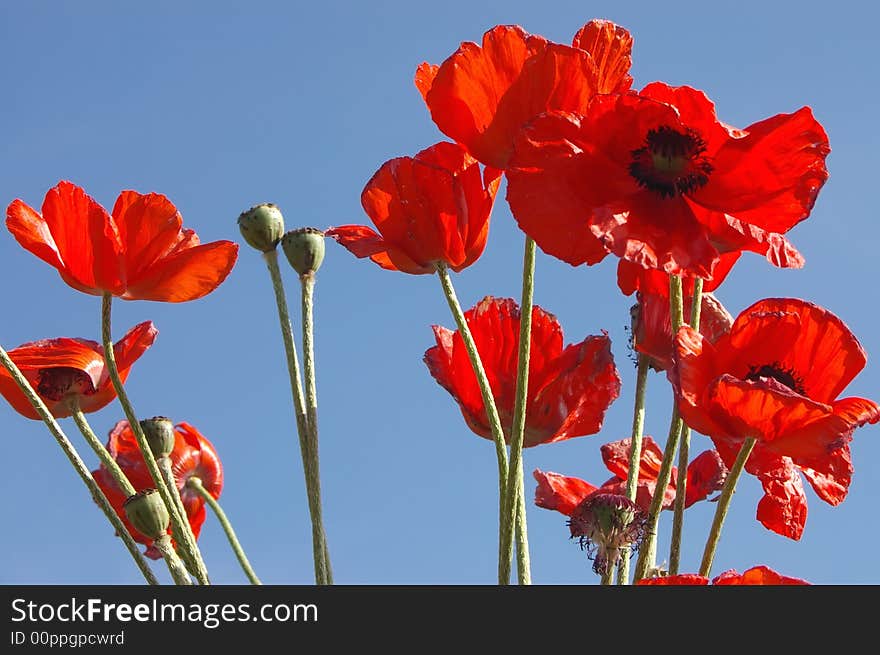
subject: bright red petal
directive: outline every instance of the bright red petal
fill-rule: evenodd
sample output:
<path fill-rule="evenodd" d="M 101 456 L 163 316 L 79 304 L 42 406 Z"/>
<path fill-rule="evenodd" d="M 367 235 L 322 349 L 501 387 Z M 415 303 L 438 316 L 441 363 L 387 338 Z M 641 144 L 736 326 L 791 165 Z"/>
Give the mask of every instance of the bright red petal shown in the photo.
<path fill-rule="evenodd" d="M 390 245 L 377 233 L 367 226 L 355 225 L 343 225 L 325 230 L 325 236 L 331 237 L 357 257 L 362 258 L 368 257 L 381 267 L 387 270 L 395 270 L 411 274 L 434 274 L 437 268 L 433 265 L 422 265 L 418 264 L 400 250 Z"/>
<path fill-rule="evenodd" d="M 224 281 L 231 271 L 237 259 L 238 244 L 224 240 L 199 245 L 191 248 L 179 250 L 168 256 L 162 258 L 141 273 L 137 279 L 129 280 L 128 287 L 123 298 L 130 300 L 149 300 L 171 302 L 183 302 L 198 299 L 210 293 Z"/>
<path fill-rule="evenodd" d="M 755 438 L 765 442 L 770 442 L 793 433 L 810 424 L 827 416 L 831 408 L 794 392 L 776 380 L 763 378 L 759 381 L 742 380 L 725 373 L 710 385 L 707 396 L 708 410 L 716 422 L 726 428 L 726 434 Z M 825 444 L 815 444 L 818 449 L 834 442 L 836 435 Z"/>
<path fill-rule="evenodd" d="M 423 99 L 427 102 L 427 95 L 430 90 L 436 76 L 439 70 L 439 66 L 424 62 L 417 67 L 414 79 L 414 82 Z"/>
<path fill-rule="evenodd" d="M 782 575 L 763 565 L 759 565 L 744 571 L 743 574 L 739 574 L 734 570 L 729 570 L 722 573 L 711 581 L 713 585 L 809 585 L 810 583 L 801 579 Z"/>
<path fill-rule="evenodd" d="M 778 468 L 771 470 L 765 469 L 759 472 L 758 477 L 764 489 L 764 495 L 758 503 L 756 517 L 769 530 L 793 540 L 799 540 L 802 535 L 807 517 L 807 503 L 802 481 L 798 470 L 788 458 L 780 458 Z"/>
<path fill-rule="evenodd" d="M 799 299 L 789 298 L 771 298 L 759 301 L 742 312 L 735 322 L 730 334 L 731 345 L 738 352 L 732 356 L 747 365 L 760 365 L 776 362 L 781 368 L 794 370 L 810 399 L 830 404 L 866 365 L 867 357 L 858 340 L 841 319 L 822 307 Z"/>
<path fill-rule="evenodd" d="M 691 461 L 687 468 L 686 497 L 684 508 L 688 508 L 696 502 L 706 499 L 710 494 L 722 490 L 728 471 L 719 453 L 715 450 L 709 450 L 702 453 Z"/>
<path fill-rule="evenodd" d="M 708 436 L 726 434 L 715 422 L 708 412 L 704 398 L 706 391 L 719 372 L 716 350 L 712 344 L 699 333 L 686 325 L 681 328 L 676 336 L 673 352 L 673 366 L 668 372 L 668 377 L 672 383 L 678 399 L 679 410 L 685 423 L 694 430 Z"/>
<path fill-rule="evenodd" d="M 124 281 L 120 267 L 121 246 L 115 224 L 105 210 L 79 187 L 67 181 L 62 181 L 47 193 L 42 206 L 42 221 L 34 211 L 22 203 L 12 203 L 7 212 L 7 226 L 22 246 L 59 269 L 65 279 L 70 280 L 77 289 L 98 295 L 106 290 L 118 296 L 124 289 Z"/>
<path fill-rule="evenodd" d="M 470 42 L 464 44 L 440 66 L 425 97 L 433 119 L 442 132 L 466 146 L 471 154 L 485 164 L 505 170 L 512 151 L 514 139 L 519 129 L 536 115 L 549 110 L 583 111 L 590 99 L 597 92 L 597 70 L 590 56 L 581 50 L 547 42 L 543 38 L 530 35 L 517 26 L 497 26 L 483 35 L 482 47 Z"/>
<path fill-rule="evenodd" d="M 800 466 L 802 472 L 818 496 L 827 503 L 833 506 L 840 504 L 847 496 L 853 473 L 853 468 L 849 446 L 843 446 L 814 463 L 815 469 Z"/>
<path fill-rule="evenodd" d="M 827 134 L 807 106 L 792 114 L 780 114 L 749 126 L 744 137 L 729 140 L 714 154 L 712 162 L 714 169 L 708 184 L 690 196 L 697 202 L 709 208 L 732 215 L 743 221 L 771 232 L 784 233 L 810 214 L 818 194 L 828 177 L 825 160 L 830 150 Z"/>
<path fill-rule="evenodd" d="M 544 472 L 536 468 L 532 475 L 538 483 L 535 492 L 535 503 L 538 507 L 558 511 L 570 517 L 579 504 L 589 495 L 597 491 L 597 487 L 577 478 L 564 476 L 551 472 Z"/>
<path fill-rule="evenodd" d="M 680 574 L 676 575 L 663 576 L 641 579 L 635 584 L 643 586 L 652 585 L 672 586 L 687 585 L 708 585 L 710 581 L 706 577 L 695 574 Z"/>
<path fill-rule="evenodd" d="M 164 195 L 152 193 L 142 194 L 130 190 L 121 192 L 111 213 L 118 228 L 123 249 L 126 275 L 128 280 L 135 280 L 158 259 L 166 254 L 177 241 L 182 225 L 182 219 L 176 207 Z"/>
<path fill-rule="evenodd" d="M 573 47 L 585 50 L 590 54 L 597 68 L 598 74 L 597 92 L 602 94 L 621 93 L 630 89 L 633 80 L 629 72 L 632 61 L 632 50 L 633 38 L 626 29 L 610 21 L 597 19 L 587 23 L 578 31 L 573 40 Z"/>

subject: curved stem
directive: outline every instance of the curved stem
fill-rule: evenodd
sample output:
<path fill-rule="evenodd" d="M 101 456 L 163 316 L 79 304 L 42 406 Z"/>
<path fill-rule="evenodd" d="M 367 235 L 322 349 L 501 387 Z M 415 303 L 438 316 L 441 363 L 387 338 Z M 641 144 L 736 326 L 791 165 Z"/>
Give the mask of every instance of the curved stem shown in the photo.
<path fill-rule="evenodd" d="M 42 400 L 35 391 L 5 350 L 0 346 L 0 362 L 10 374 L 17 385 L 30 402 L 53 436 L 90 493 L 93 500 L 105 515 L 118 534 L 147 582 L 152 585 L 158 585 L 159 583 L 121 519 L 95 481 L 74 447 Z"/>
<path fill-rule="evenodd" d="M 314 318 L 313 314 L 315 273 L 300 275 L 301 287 L 302 339 L 305 388 L 306 415 L 308 430 L 308 454 L 310 465 L 310 474 L 313 478 L 311 492 L 314 496 L 315 511 L 313 515 L 314 533 L 314 547 L 321 549 L 323 560 L 323 575 L 322 584 L 333 584 L 326 534 L 323 525 L 320 478 L 318 428 L 317 400 L 314 348 Z"/>
<path fill-rule="evenodd" d="M 446 266 L 443 262 L 437 264 L 437 271 L 445 297 L 452 313 L 478 382 L 496 450 L 496 455 L 498 462 L 499 488 L 499 553 L 498 574 L 499 584 L 509 584 L 512 558 L 512 546 L 506 547 L 510 540 L 504 537 L 505 521 L 505 493 L 507 488 L 508 462 L 503 430 L 491 388 L 474 340 L 459 302 Z"/>
<path fill-rule="evenodd" d="M 503 533 L 506 540 L 512 539 L 515 530 L 517 536 L 516 543 L 518 578 L 521 584 L 529 584 L 523 582 L 523 577 L 530 579 L 528 543 L 525 514 L 518 511 L 518 501 L 522 493 L 523 479 L 522 451 L 523 447 L 528 391 L 535 261 L 535 242 L 526 235 L 524 250 L 521 299 L 520 308 L 520 324 L 513 424 L 510 442 L 510 455 L 505 496 L 506 517 Z M 503 547 L 506 551 L 510 546 L 505 542 Z"/>
<path fill-rule="evenodd" d="M 658 525 L 666 490 L 671 478 L 672 467 L 683 425 L 679 413 L 677 401 L 673 396 L 673 405 L 669 431 L 654 494 L 649 508 L 645 539 L 640 547 L 634 575 L 634 583 L 646 576 L 648 570 L 654 567 L 655 563 Z M 683 321 L 682 287 L 680 276 L 670 275 L 670 314 L 673 334 L 677 333 Z"/>
<path fill-rule="evenodd" d="M 126 497 L 134 495 L 136 491 L 124 472 L 95 434 L 81 410 L 76 396 L 71 396 L 67 402 L 72 418 L 89 445 L 98 457 L 116 484 Z"/>
<path fill-rule="evenodd" d="M 201 496 L 216 515 L 239 562 L 243 570 L 252 584 L 257 585 L 262 584 L 252 568 L 231 524 L 222 508 L 217 501 L 204 487 L 199 477 L 193 476 L 188 479 L 186 484 Z"/>
<path fill-rule="evenodd" d="M 637 375 L 630 449 L 626 493 L 628 499 L 634 502 L 636 497 L 641 460 L 645 416 L 646 394 L 649 365 L 649 357 L 639 352 L 637 359 Z M 628 547 L 621 550 L 617 582 L 620 586 L 628 584 L 630 555 Z"/>
<path fill-rule="evenodd" d="M 164 559 L 168 567 L 170 573 L 176 585 L 192 586 L 192 582 L 182 560 L 173 547 L 171 543 L 171 538 L 166 534 L 159 539 L 153 542 L 153 546 L 158 550 Z"/>
<path fill-rule="evenodd" d="M 705 577 L 709 577 L 710 572 L 721 533 L 722 527 L 725 519 L 739 478 L 745 466 L 746 462 L 756 443 L 756 438 L 746 438 L 728 475 L 717 504 L 713 521 L 704 551 L 699 574 Z"/>
<path fill-rule="evenodd" d="M 689 462 L 690 428 L 682 422 L 678 466 L 678 471 L 670 547 L 669 570 L 669 575 L 676 575 L 679 570 L 685 501 L 687 493 L 687 469 Z M 694 330 L 699 331 L 702 299 L 703 278 L 695 278 L 691 312 L 689 324 Z"/>
<path fill-rule="evenodd" d="M 311 464 L 309 430 L 298 360 L 288 308 L 279 266 L 277 250 L 272 250 L 263 254 L 270 275 L 276 303 L 289 376 L 297 431 L 298 436 L 312 532 L 314 572 L 316 584 L 321 584 L 329 570 L 329 555 L 327 551 L 323 530 L 316 517 L 320 510 L 316 503 L 314 488 L 318 481 Z"/>
<path fill-rule="evenodd" d="M 112 339 L 111 317 L 112 295 L 105 291 L 102 301 L 102 341 L 107 369 L 117 396 L 126 416 L 153 481 L 169 511 L 174 533 L 182 535 L 187 534 L 192 535 L 188 521 L 182 520 L 174 510 L 175 505 L 173 497 L 163 477 L 119 375 Z M 196 576 L 201 584 L 211 584 L 193 536 L 191 541 L 184 539 L 179 542 L 185 549 L 190 543 L 193 547 L 190 557 L 197 565 Z"/>

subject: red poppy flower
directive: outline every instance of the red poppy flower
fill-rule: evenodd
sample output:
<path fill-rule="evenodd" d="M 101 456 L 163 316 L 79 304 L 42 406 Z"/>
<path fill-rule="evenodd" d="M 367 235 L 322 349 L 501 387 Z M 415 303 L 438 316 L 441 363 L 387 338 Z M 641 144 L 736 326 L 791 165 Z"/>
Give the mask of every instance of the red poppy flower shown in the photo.
<path fill-rule="evenodd" d="M 75 289 L 94 295 L 102 295 L 106 292 L 123 299 L 180 302 L 197 299 L 213 291 L 228 275 L 236 261 L 238 245 L 229 241 L 218 241 L 201 245 L 194 231 L 182 227 L 182 219 L 176 208 L 164 195 L 121 191 L 111 214 L 77 186 L 67 181 L 62 181 L 47 193 L 40 214 L 17 198 L 7 209 L 7 228 L 24 248 L 57 269 L 63 280 Z"/>
<path fill-rule="evenodd" d="M 563 347 L 563 331 L 554 316 L 534 305 L 532 316 L 531 349 L 524 447 L 528 447 L 596 433 L 600 430 L 606 409 L 619 396 L 620 382 L 607 335 L 589 336 L 579 343 Z M 521 311 L 515 301 L 488 296 L 464 314 L 485 368 L 506 437 L 509 441 L 513 418 Z M 425 351 L 424 360 L 435 380 L 455 398 L 468 425 L 479 436 L 490 439 L 491 433 L 478 385 L 459 333 L 439 326 L 433 326 L 437 345 Z"/>
<path fill-rule="evenodd" d="M 63 337 L 27 343 L 8 351 L 9 355 L 44 402 L 54 418 L 63 418 L 72 415 L 66 401 L 73 395 L 77 397 L 80 408 L 84 413 L 95 412 L 109 404 L 116 396 L 105 362 L 103 346 L 96 342 L 84 339 Z M 114 353 L 121 379 L 126 380 L 134 363 L 153 343 L 158 332 L 152 322 L 146 321 L 132 328 L 114 346 Z M 0 392 L 16 411 L 28 418 L 38 420 L 40 417 L 5 368 L 0 368 Z"/>
<path fill-rule="evenodd" d="M 539 507 L 558 511 L 569 516 L 584 499 L 595 492 L 617 494 L 625 494 L 628 474 L 631 439 L 627 438 L 622 440 L 603 445 L 600 450 L 606 467 L 615 475 L 598 488 L 582 480 L 536 469 L 532 474 L 538 483 L 535 492 L 535 504 Z M 721 489 L 727 474 L 727 468 L 716 451 L 710 450 L 700 454 L 688 465 L 685 508 L 705 499 L 712 493 Z M 648 511 L 655 490 L 663 455 L 662 451 L 650 436 L 644 436 L 643 445 L 635 503 L 643 510 Z M 672 509 L 675 500 L 677 469 L 673 467 L 672 475 L 665 494 L 662 509 Z"/>
<path fill-rule="evenodd" d="M 672 361 L 672 327 L 670 317 L 670 302 L 668 298 L 654 293 L 638 291 L 637 302 L 632 308 L 632 345 L 635 350 L 648 356 L 650 365 L 657 371 L 670 369 Z M 730 330 L 733 318 L 712 293 L 703 293 L 701 299 L 701 313 L 699 331 L 712 344 Z M 688 294 L 683 297 L 684 315 L 686 322 L 693 307 L 693 296 Z"/>
<path fill-rule="evenodd" d="M 415 82 L 431 113 L 432 118 L 442 132 L 467 148 L 472 155 L 488 166 L 505 169 L 512 153 L 515 136 L 521 127 L 537 114 L 554 109 L 582 112 L 596 93 L 615 93 L 628 90 L 633 80 L 628 73 L 631 62 L 632 37 L 625 29 L 606 20 L 595 20 L 584 25 L 574 38 L 572 47 L 550 42 L 539 36 L 528 34 L 520 26 L 498 25 L 483 34 L 482 46 L 467 41 L 439 66 L 422 63 L 416 71 Z"/>
<path fill-rule="evenodd" d="M 763 254 L 776 266 L 802 266 L 803 259 L 781 234 L 808 216 L 827 175 L 824 161 L 830 149 L 825 131 L 806 106 L 792 114 L 779 114 L 738 131 L 718 120 L 712 103 L 702 92 L 688 87 L 671 87 L 659 82 L 650 84 L 638 94 L 599 95 L 583 113 L 550 112 L 537 117 L 519 134 L 507 173 L 509 181 L 507 197 L 519 226 L 546 252 L 573 265 L 593 264 L 603 259 L 606 250 L 643 267 L 711 279 L 721 253 L 748 250 Z"/>
<path fill-rule="evenodd" d="M 174 475 L 188 519 L 197 539 L 206 516 L 205 503 L 201 496 L 186 485 L 188 478 L 195 476 L 200 478 L 204 487 L 215 499 L 219 498 L 223 484 L 223 472 L 220 460 L 211 442 L 189 423 L 181 422 L 175 426 L 175 444 L 170 456 Z M 111 431 L 107 445 L 108 450 L 137 491 L 155 487 L 128 421 L 120 420 Z M 149 546 L 145 554 L 152 559 L 158 559 L 162 556 L 152 545 L 152 540 L 135 530 L 128 520 L 123 508 L 126 497 L 103 466 L 92 472 L 94 478 L 136 541 Z"/>
<path fill-rule="evenodd" d="M 794 539 L 800 538 L 806 518 L 806 504 L 800 474 L 805 475 L 821 499 L 835 506 L 846 497 L 852 473 L 848 444 L 856 427 L 880 421 L 880 407 L 871 400 L 856 397 L 836 398 L 866 364 L 866 356 L 855 336 L 839 318 L 827 310 L 801 299 L 763 299 L 740 313 L 729 332 L 714 344 L 684 325 L 676 336 L 672 368 L 668 374 L 675 388 L 682 417 L 691 428 L 711 437 L 726 464 L 731 465 L 745 437 L 752 437 L 758 440 L 746 464 L 746 470 L 761 479 L 765 494 L 758 507 L 758 519 L 769 529 Z"/>
<path fill-rule="evenodd" d="M 400 157 L 386 162 L 368 182 L 361 195 L 362 206 L 380 233 L 366 226 L 346 225 L 331 228 L 325 232 L 359 258 L 368 257 L 382 268 L 414 274 L 435 273 L 437 262 L 443 262 L 457 272 L 474 263 L 484 251 L 488 234 L 490 214 L 500 180 L 500 171 L 488 169 L 481 175 L 479 164 L 456 144 L 441 142 L 420 152 L 414 157 Z"/>
<path fill-rule="evenodd" d="M 712 580 L 712 585 L 811 585 L 807 581 L 797 578 L 781 575 L 763 564 L 751 568 L 740 574 L 732 569 L 721 573 Z M 645 578 L 637 582 L 638 585 L 709 585 L 709 578 L 696 574 L 680 574 L 678 575 Z"/>

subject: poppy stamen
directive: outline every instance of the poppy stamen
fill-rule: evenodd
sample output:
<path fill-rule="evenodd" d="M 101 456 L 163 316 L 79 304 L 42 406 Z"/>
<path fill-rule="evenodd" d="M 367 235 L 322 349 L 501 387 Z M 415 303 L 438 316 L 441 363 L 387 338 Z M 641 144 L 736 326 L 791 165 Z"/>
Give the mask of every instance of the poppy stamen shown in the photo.
<path fill-rule="evenodd" d="M 568 524 L 572 538 L 578 538 L 581 549 L 586 551 L 589 559 L 593 560 L 593 571 L 602 576 L 619 561 L 623 548 L 630 548 L 630 556 L 637 550 L 646 532 L 647 515 L 633 502 L 626 497 L 618 494 L 596 492 L 585 498 L 578 506 L 572 514 Z"/>
<path fill-rule="evenodd" d="M 765 364 L 760 366 L 754 365 L 750 367 L 749 372 L 743 379 L 749 381 L 760 381 L 761 378 L 771 378 L 782 384 L 792 390 L 801 395 L 806 395 L 806 391 L 803 385 L 803 378 L 792 368 L 783 368 L 780 362 L 774 362 L 770 364 Z"/>
<path fill-rule="evenodd" d="M 96 393 L 96 389 L 91 378 L 82 370 L 70 367 L 52 367 L 38 370 L 38 377 L 37 392 L 46 399 L 53 401 L 59 401 L 70 395 L 78 395 L 89 396 Z"/>
<path fill-rule="evenodd" d="M 635 179 L 639 186 L 655 192 L 663 198 L 670 198 L 695 191 L 706 184 L 713 169 L 712 165 L 704 154 L 707 145 L 695 130 L 688 128 L 683 132 L 665 125 L 648 130 L 643 147 L 631 151 L 632 161 L 629 166 L 629 173 Z"/>

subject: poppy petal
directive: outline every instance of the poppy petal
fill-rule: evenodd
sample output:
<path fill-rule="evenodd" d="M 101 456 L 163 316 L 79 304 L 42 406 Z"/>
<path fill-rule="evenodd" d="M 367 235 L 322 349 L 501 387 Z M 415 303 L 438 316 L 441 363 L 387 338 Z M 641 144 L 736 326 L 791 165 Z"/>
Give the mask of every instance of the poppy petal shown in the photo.
<path fill-rule="evenodd" d="M 15 199 L 8 207 L 6 224 L 7 228 L 24 248 L 60 271 L 64 266 L 52 235 L 43 217 L 36 211 L 19 199 Z"/>
<path fill-rule="evenodd" d="M 171 302 L 183 302 L 198 299 L 213 291 L 224 281 L 231 271 L 237 259 L 238 244 L 229 241 L 221 240 L 181 250 L 161 259 L 141 273 L 137 280 L 130 280 L 127 290 L 122 297 L 129 300 L 149 300 Z"/>
<path fill-rule="evenodd" d="M 853 469 L 850 450 L 849 446 L 845 446 L 815 461 L 816 469 L 800 466 L 802 472 L 818 496 L 827 503 L 833 506 L 840 504 L 847 496 L 853 473 Z"/>
<path fill-rule="evenodd" d="M 804 257 L 783 235 L 767 231 L 726 214 L 715 211 L 710 211 L 694 203 L 690 204 L 698 220 L 708 227 L 713 245 L 721 252 L 734 252 L 742 250 L 753 252 L 764 256 L 773 265 L 782 268 L 802 268 L 805 263 Z"/>
<path fill-rule="evenodd" d="M 497 26 L 483 35 L 482 48 L 474 43 L 465 43 L 441 65 L 425 98 L 433 119 L 441 131 L 465 146 L 471 154 L 486 165 L 501 169 L 506 169 L 513 148 L 514 139 L 521 127 L 535 116 L 549 110 L 583 111 L 597 89 L 597 70 L 592 58 L 582 50 L 548 42 L 541 37 L 530 35 L 517 26 Z"/>
<path fill-rule="evenodd" d="M 712 580 L 712 585 L 809 585 L 810 583 L 801 579 L 782 575 L 764 565 L 761 565 L 750 568 L 739 575 L 735 570 L 729 570 L 722 573 Z"/>
<path fill-rule="evenodd" d="M 713 156 L 713 172 L 709 183 L 691 195 L 695 201 L 711 209 L 733 215 L 743 221 L 757 226 L 769 232 L 784 233 L 810 214 L 818 194 L 828 177 L 825 160 L 830 150 L 827 134 L 807 106 L 791 114 L 780 114 L 746 127 L 744 137 L 729 140 Z"/>
<path fill-rule="evenodd" d="M 765 494 L 758 503 L 756 517 L 767 529 L 793 540 L 799 540 L 803 532 L 807 516 L 807 502 L 800 474 L 789 458 L 782 458 L 778 469 L 771 471 L 764 469 L 758 476 Z"/>
<path fill-rule="evenodd" d="M 630 89 L 633 80 L 629 72 L 632 61 L 632 51 L 633 39 L 631 34 L 624 28 L 608 20 L 595 19 L 584 25 L 575 35 L 572 43 L 573 47 L 588 51 L 596 65 L 598 73 L 597 93 L 603 94 L 622 93 Z"/>
<path fill-rule="evenodd" d="M 775 380 L 762 378 L 761 381 L 742 380 L 725 373 L 711 384 L 708 391 L 709 410 L 716 422 L 725 426 L 727 434 L 751 437 L 768 442 L 797 432 L 801 428 L 827 416 L 831 410 L 829 406 L 812 400 L 793 391 Z"/>
<path fill-rule="evenodd" d="M 662 82 L 654 82 L 647 85 L 639 92 L 639 96 L 668 104 L 674 107 L 678 114 L 682 123 L 689 129 L 695 131 L 706 145 L 706 152 L 711 157 L 717 149 L 731 140 L 732 136 L 741 134 L 742 132 L 729 127 L 718 120 L 714 104 L 703 91 L 687 86 L 674 87 Z"/>
<path fill-rule="evenodd" d="M 543 443 L 553 443 L 567 439 L 598 433 L 601 429 L 606 410 L 619 396 L 621 381 L 614 361 L 609 337 L 605 336 L 589 336 L 579 344 L 568 346 L 559 357 L 559 363 L 565 363 L 558 375 L 537 394 L 529 404 L 527 419 L 529 429 L 524 442 L 524 448 Z M 535 432 L 540 433 L 545 425 L 550 437 L 536 438 Z M 559 427 L 551 433 L 552 422 Z"/>
<path fill-rule="evenodd" d="M 698 501 L 707 499 L 711 494 L 721 490 L 727 477 L 727 468 L 717 450 L 706 450 L 695 457 L 687 467 L 687 482 L 684 505 L 686 509 Z"/>
<path fill-rule="evenodd" d="M 677 332 L 673 352 L 673 366 L 666 374 L 672 384 L 678 399 L 678 405 L 681 416 L 686 424 L 692 429 L 708 436 L 724 434 L 723 430 L 718 426 L 708 412 L 704 399 L 705 392 L 717 374 L 717 357 L 715 348 L 709 340 L 689 326 L 685 325 Z"/>
<path fill-rule="evenodd" d="M 368 257 L 382 268 L 413 274 L 432 274 L 437 271 L 434 265 L 427 266 L 418 264 L 400 250 L 390 245 L 377 233 L 369 227 L 360 225 L 343 225 L 331 228 L 325 231 L 325 236 L 331 237 L 357 257 L 362 258 Z"/>
<path fill-rule="evenodd" d="M 430 90 L 436 76 L 439 70 L 439 66 L 423 62 L 417 67 L 414 79 L 415 85 L 419 91 L 423 99 L 427 102 L 427 95 Z"/>
<path fill-rule="evenodd" d="M 118 228 L 123 249 L 127 278 L 135 281 L 144 270 L 148 268 L 169 251 L 179 238 L 182 225 L 182 219 L 176 207 L 163 195 L 154 193 L 144 194 L 129 190 L 120 192 L 112 212 L 113 218 Z"/>
<path fill-rule="evenodd" d="M 709 578 L 695 574 L 678 574 L 676 575 L 670 575 L 647 578 L 643 578 L 636 582 L 637 585 L 644 586 L 654 585 L 661 586 L 694 585 L 709 585 Z"/>
<path fill-rule="evenodd" d="M 556 473 L 534 469 L 533 476 L 538 483 L 535 492 L 535 503 L 538 507 L 558 511 L 567 516 L 571 516 L 579 504 L 588 496 L 598 490 L 595 486 L 577 478 L 564 476 Z"/>
<path fill-rule="evenodd" d="M 795 372 L 809 397 L 820 402 L 831 403 L 866 365 L 867 357 L 858 340 L 841 319 L 822 307 L 799 299 L 769 298 L 757 302 L 742 312 L 732 328 L 730 335 L 731 345 L 739 351 L 734 357 L 751 359 L 750 364 L 762 365 L 777 362 L 779 366 Z"/>
<path fill-rule="evenodd" d="M 629 473 L 629 462 L 632 439 L 626 438 L 621 440 L 605 444 L 600 449 L 601 456 L 606 468 L 621 480 L 627 480 Z M 639 481 L 644 480 L 656 481 L 664 454 L 655 441 L 650 436 L 644 435 L 642 442 L 642 449 L 639 476 Z"/>
<path fill-rule="evenodd" d="M 119 261 L 121 246 L 115 224 L 102 206 L 85 193 L 83 189 L 67 181 L 62 181 L 47 192 L 42 207 L 42 221 L 36 221 L 32 211 L 22 211 L 24 205 L 13 203 L 11 216 L 8 211 L 7 225 L 21 245 L 45 261 L 52 263 L 50 250 L 54 247 L 61 262 L 59 270 L 77 283 L 78 288 L 99 295 L 105 291 L 117 294 L 125 288 Z M 52 242 L 45 240 L 46 232 L 51 236 Z"/>

